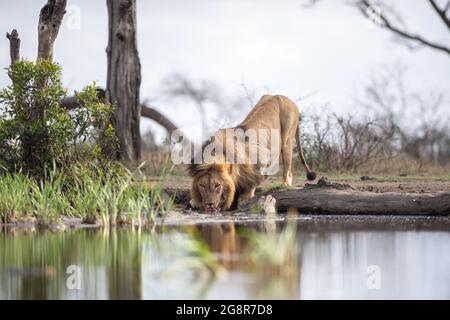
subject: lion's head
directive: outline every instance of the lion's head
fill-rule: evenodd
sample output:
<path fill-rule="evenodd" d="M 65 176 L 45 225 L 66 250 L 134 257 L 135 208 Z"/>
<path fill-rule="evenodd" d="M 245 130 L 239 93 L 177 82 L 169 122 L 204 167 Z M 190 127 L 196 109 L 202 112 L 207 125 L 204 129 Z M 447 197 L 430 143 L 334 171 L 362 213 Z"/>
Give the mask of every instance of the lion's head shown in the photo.
<path fill-rule="evenodd" d="M 194 208 L 200 209 L 209 213 L 216 213 L 222 210 L 229 210 L 233 202 L 235 193 L 235 186 L 230 171 L 229 165 L 225 164 L 194 164 L 189 167 L 189 172 L 193 179 L 191 191 L 191 196 Z"/>

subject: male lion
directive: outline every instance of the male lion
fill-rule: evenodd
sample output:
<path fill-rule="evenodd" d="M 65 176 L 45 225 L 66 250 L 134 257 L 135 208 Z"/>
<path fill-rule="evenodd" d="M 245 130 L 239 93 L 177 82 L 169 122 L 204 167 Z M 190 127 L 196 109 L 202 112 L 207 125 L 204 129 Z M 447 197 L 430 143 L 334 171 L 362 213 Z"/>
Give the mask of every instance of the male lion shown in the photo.
<path fill-rule="evenodd" d="M 220 145 L 224 147 L 219 153 L 214 154 L 216 161 L 208 163 L 194 163 L 194 158 L 189 167 L 189 173 L 193 180 L 191 189 L 192 207 L 211 213 L 215 213 L 221 210 L 235 210 L 238 205 L 254 196 L 255 189 L 267 176 L 262 172 L 263 165 L 259 162 L 249 162 L 251 145 L 247 136 L 244 140 L 235 138 L 231 141 L 226 134 L 226 129 L 221 129 L 215 137 L 203 144 L 202 151 L 218 137 Z M 258 133 L 267 132 L 279 132 L 275 139 L 268 135 L 258 135 L 257 146 L 266 145 L 270 152 L 275 151 L 277 155 L 276 162 L 278 163 L 280 152 L 283 166 L 283 185 L 292 186 L 292 172 L 291 168 L 292 156 L 292 143 L 295 138 L 300 158 L 306 170 L 308 180 L 315 180 L 316 174 L 310 170 L 305 160 L 300 142 L 299 111 L 295 103 L 286 97 L 279 95 L 264 95 L 239 126 L 230 129 L 238 129 L 248 132 L 250 128 Z M 230 161 L 225 154 L 231 149 L 235 150 L 244 146 L 245 151 L 240 161 Z M 270 150 L 272 145 L 277 145 L 277 150 Z"/>

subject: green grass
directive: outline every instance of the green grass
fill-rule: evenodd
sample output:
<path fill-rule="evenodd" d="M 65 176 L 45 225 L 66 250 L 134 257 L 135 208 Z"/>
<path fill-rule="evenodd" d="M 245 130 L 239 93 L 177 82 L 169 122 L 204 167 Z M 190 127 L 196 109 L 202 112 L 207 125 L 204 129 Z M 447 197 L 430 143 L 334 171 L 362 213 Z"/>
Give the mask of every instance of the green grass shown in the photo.
<path fill-rule="evenodd" d="M 0 214 L 1 222 L 8 223 L 35 219 L 39 225 L 44 226 L 60 222 L 62 216 L 82 218 L 85 223 L 99 223 L 104 225 L 117 224 L 146 225 L 154 223 L 156 214 L 164 216 L 173 204 L 173 199 L 164 198 L 162 188 L 157 185 L 151 187 L 145 183 L 138 186 L 134 184 L 135 176 L 129 173 L 124 177 L 108 180 L 93 178 L 87 175 L 81 175 L 69 185 L 65 181 L 64 175 L 53 170 L 44 181 L 37 181 L 23 174 L 13 174 L 7 173 L 0 176 Z"/>

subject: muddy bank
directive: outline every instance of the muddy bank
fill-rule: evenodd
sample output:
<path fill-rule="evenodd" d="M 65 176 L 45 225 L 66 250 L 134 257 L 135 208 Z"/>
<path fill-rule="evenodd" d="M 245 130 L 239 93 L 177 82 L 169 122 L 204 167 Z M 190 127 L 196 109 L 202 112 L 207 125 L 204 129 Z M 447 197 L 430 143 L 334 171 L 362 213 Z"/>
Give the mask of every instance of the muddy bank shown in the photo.
<path fill-rule="evenodd" d="M 158 218 L 155 225 L 151 227 L 157 231 L 165 229 L 214 225 L 218 228 L 225 228 L 232 226 L 253 227 L 262 230 L 272 229 L 276 225 L 285 225 L 292 222 L 296 224 L 298 230 L 311 232 L 320 231 L 365 231 L 369 230 L 376 231 L 450 231 L 450 217 L 436 216 L 381 216 L 325 215 L 257 215 L 249 213 L 229 213 L 214 215 L 195 213 L 183 213 L 179 211 L 172 211 L 164 219 Z M 41 229 L 35 225 L 28 223 L 4 224 L 0 226 L 0 231 L 9 233 L 17 231 L 29 231 L 38 232 L 42 230 L 57 232 L 80 229 L 99 229 L 104 227 L 100 224 L 84 224 L 80 218 L 66 218 L 58 225 L 52 225 L 45 229 Z M 119 226 L 116 228 L 131 228 L 128 226 Z"/>

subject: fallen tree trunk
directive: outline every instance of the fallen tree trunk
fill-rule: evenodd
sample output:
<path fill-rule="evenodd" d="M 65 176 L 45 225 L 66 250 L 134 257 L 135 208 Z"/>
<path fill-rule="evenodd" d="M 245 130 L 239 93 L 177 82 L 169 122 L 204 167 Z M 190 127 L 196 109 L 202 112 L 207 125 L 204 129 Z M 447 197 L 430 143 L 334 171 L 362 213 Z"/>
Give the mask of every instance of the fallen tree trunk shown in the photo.
<path fill-rule="evenodd" d="M 300 189 L 277 191 L 272 195 L 275 199 L 277 212 L 286 212 L 295 211 L 299 213 L 314 214 L 362 215 L 450 215 L 450 193 L 430 194 L 386 193 L 377 193 L 365 192 L 354 190 L 344 190 L 315 188 L 313 189 Z"/>

